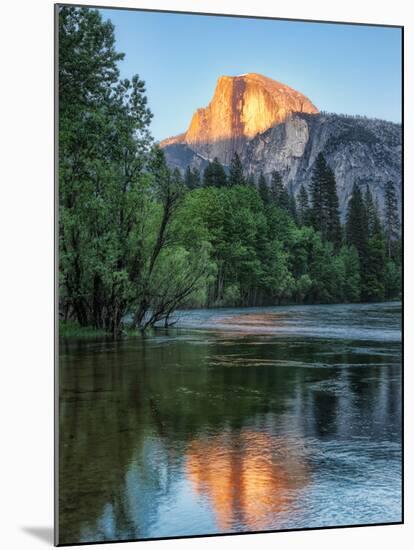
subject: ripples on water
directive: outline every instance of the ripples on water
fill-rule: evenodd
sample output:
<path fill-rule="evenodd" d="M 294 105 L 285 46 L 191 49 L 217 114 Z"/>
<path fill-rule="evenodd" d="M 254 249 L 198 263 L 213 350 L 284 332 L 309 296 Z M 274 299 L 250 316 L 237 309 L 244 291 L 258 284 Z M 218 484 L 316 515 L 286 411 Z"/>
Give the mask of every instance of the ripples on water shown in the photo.
<path fill-rule="evenodd" d="M 401 461 L 400 304 L 373 304 L 368 305 L 238 309 L 180 312 L 175 329 L 113 343 L 102 341 L 62 342 L 60 368 L 60 542 L 76 542 L 360 524 L 398 522 L 401 518 Z"/>
<path fill-rule="evenodd" d="M 177 312 L 175 319 L 178 327 L 192 327 L 256 333 L 285 334 L 301 335 L 313 337 L 399 341 L 401 337 L 400 318 L 401 303 L 394 302 L 386 304 L 363 304 L 273 307 L 263 308 L 225 308 L 217 310 L 193 310 Z"/>

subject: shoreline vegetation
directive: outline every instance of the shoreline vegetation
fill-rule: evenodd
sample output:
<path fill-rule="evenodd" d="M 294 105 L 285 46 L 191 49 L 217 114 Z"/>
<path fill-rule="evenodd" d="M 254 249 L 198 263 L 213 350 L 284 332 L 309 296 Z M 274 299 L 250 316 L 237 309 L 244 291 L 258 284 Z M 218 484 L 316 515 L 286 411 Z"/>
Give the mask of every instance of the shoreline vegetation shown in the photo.
<path fill-rule="evenodd" d="M 145 91 L 145 83 L 138 75 L 121 80 L 118 65 L 125 55 L 116 51 L 114 26 L 93 9 L 64 6 L 59 11 L 59 281 L 60 335 L 111 335 L 116 338 L 129 331 L 142 331 L 160 324 L 168 328 L 176 309 L 372 302 L 397 299 L 401 296 L 401 252 L 400 221 L 395 182 L 389 182 L 385 190 L 385 203 L 381 211 L 368 184 L 356 182 L 348 206 L 345 223 L 341 222 L 334 173 L 321 153 L 317 156 L 311 180 L 294 195 L 292 189 L 286 188 L 279 173 L 274 171 L 268 179 L 262 174 L 246 174 L 236 152 L 227 172 L 217 159 L 211 160 L 202 174 L 191 168 L 183 174 L 167 166 L 163 152 L 154 142 L 148 130 L 152 117 Z M 131 317 L 131 327 L 124 327 L 125 316 Z"/>

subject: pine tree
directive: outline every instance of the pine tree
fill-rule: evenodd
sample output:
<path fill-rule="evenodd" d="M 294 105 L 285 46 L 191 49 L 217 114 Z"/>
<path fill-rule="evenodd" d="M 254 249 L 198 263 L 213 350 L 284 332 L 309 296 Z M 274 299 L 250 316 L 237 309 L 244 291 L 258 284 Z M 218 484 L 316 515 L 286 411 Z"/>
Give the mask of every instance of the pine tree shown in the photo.
<path fill-rule="evenodd" d="M 281 176 L 279 172 L 273 171 L 271 175 L 271 198 L 274 204 L 278 207 L 287 211 L 289 211 L 290 200 L 289 199 L 289 194 L 287 190 L 283 184 Z"/>
<path fill-rule="evenodd" d="M 194 188 L 199 188 L 201 185 L 201 177 L 200 172 L 198 168 L 193 168 L 193 184 Z"/>
<path fill-rule="evenodd" d="M 309 203 L 308 194 L 304 186 L 305 185 L 301 185 L 298 196 L 297 201 L 298 221 L 300 226 L 308 225 L 310 220 Z"/>
<path fill-rule="evenodd" d="M 355 246 L 358 253 L 360 265 L 361 285 L 361 300 L 368 301 L 383 300 L 385 292 L 384 284 L 385 274 L 385 243 L 381 225 L 378 216 L 374 216 L 371 237 L 369 231 L 369 225 L 367 211 L 365 201 L 358 186 L 354 184 L 353 194 L 348 206 L 346 229 L 346 236 L 348 244 Z"/>
<path fill-rule="evenodd" d="M 342 240 L 342 230 L 340 222 L 339 203 L 336 187 L 336 183 L 335 176 L 331 168 L 327 165 L 326 180 L 326 187 L 324 190 L 324 207 L 326 215 L 326 239 L 334 244 L 334 246 L 337 250 L 340 248 Z"/>
<path fill-rule="evenodd" d="M 239 156 L 236 151 L 231 161 L 228 182 L 228 186 L 244 185 L 246 184 L 246 180 L 244 176 L 243 169 Z"/>
<path fill-rule="evenodd" d="M 325 206 L 325 195 L 327 172 L 327 165 L 324 157 L 320 152 L 317 157 L 314 165 L 312 178 L 310 186 L 310 191 L 312 207 L 311 212 L 311 221 L 315 230 L 320 232 L 323 239 L 326 237 L 326 228 L 327 224 Z"/>
<path fill-rule="evenodd" d="M 327 240 L 333 243 L 336 249 L 340 247 L 342 239 L 342 232 L 339 213 L 339 203 L 336 188 L 336 181 L 334 173 L 327 163 L 322 153 L 319 153 L 315 162 L 310 188 L 312 204 L 311 215 L 311 221 L 314 228 L 321 233 L 321 237 L 323 241 Z"/>
<path fill-rule="evenodd" d="M 354 184 L 352 196 L 348 204 L 346 223 L 346 239 L 348 244 L 355 246 L 361 261 L 365 256 L 367 251 L 368 229 L 366 210 L 362 195 L 358 185 Z"/>
<path fill-rule="evenodd" d="M 364 267 L 362 290 L 362 296 L 365 301 L 376 301 L 383 300 L 385 296 L 385 252 L 385 241 L 381 225 L 378 221 L 374 219 L 374 224 L 372 230 L 372 234 L 368 240 L 367 251 L 367 255 L 363 263 Z"/>
<path fill-rule="evenodd" d="M 289 211 L 292 217 L 296 224 L 298 223 L 297 203 L 296 202 L 295 196 L 292 190 L 290 190 L 289 195 Z"/>
<path fill-rule="evenodd" d="M 258 191 L 260 196 L 262 200 L 265 205 L 269 203 L 270 201 L 270 197 L 269 188 L 266 179 L 263 174 L 262 171 L 259 176 L 258 183 Z"/>
<path fill-rule="evenodd" d="M 255 182 L 255 178 L 253 174 L 249 174 L 246 179 L 246 184 L 251 187 L 256 187 Z"/>
<path fill-rule="evenodd" d="M 364 196 L 364 201 L 366 212 L 368 232 L 370 238 L 373 234 L 375 224 L 376 226 L 376 221 L 377 213 L 376 208 L 369 185 L 367 185 Z"/>
<path fill-rule="evenodd" d="M 193 169 L 192 170 L 190 166 L 187 166 L 184 177 L 184 182 L 187 188 L 191 190 L 198 188 L 200 185 L 200 175 L 199 171 L 195 168 Z"/>
<path fill-rule="evenodd" d="M 184 176 L 184 182 L 187 188 L 191 189 L 192 187 L 192 172 L 190 166 L 187 166 Z"/>
<path fill-rule="evenodd" d="M 388 258 L 391 258 L 393 254 L 393 241 L 398 240 L 400 228 L 400 223 L 398 209 L 398 200 L 393 182 L 389 181 L 386 186 L 385 193 L 385 233 L 387 244 L 387 252 Z"/>
<path fill-rule="evenodd" d="M 222 187 L 226 186 L 227 182 L 227 177 L 224 169 L 222 165 L 216 157 L 215 157 L 212 162 L 209 162 L 204 171 L 203 178 L 203 185 L 207 187 L 210 186 L 218 187 Z"/>

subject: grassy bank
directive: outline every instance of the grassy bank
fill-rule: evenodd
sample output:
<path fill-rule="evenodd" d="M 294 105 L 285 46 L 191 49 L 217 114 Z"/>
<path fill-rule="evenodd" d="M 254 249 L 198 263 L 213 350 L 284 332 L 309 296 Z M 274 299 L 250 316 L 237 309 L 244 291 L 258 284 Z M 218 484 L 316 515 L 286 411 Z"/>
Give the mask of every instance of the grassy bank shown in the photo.
<path fill-rule="evenodd" d="M 107 331 L 103 329 L 97 329 L 93 327 L 89 326 L 84 327 L 75 321 L 65 321 L 59 320 L 59 337 L 68 338 L 82 338 L 105 337 L 112 338 L 112 333 Z M 136 330 L 129 327 L 124 327 L 121 336 L 125 337 L 136 336 L 140 333 Z"/>
<path fill-rule="evenodd" d="M 59 337 L 75 337 L 79 338 L 84 337 L 94 337 L 109 336 L 111 334 L 102 329 L 96 329 L 93 327 L 83 327 L 78 323 L 74 321 L 59 321 Z"/>

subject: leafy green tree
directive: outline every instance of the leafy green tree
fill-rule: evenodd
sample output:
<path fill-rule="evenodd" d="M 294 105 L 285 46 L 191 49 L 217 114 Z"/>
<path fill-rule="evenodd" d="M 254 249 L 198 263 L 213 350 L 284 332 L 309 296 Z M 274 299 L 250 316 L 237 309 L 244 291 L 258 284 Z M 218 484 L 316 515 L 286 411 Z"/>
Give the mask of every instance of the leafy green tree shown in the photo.
<path fill-rule="evenodd" d="M 148 130 L 152 115 L 148 108 L 144 82 L 136 75 L 131 80 L 119 78 L 117 63 L 123 56 L 116 51 L 112 24 L 103 21 L 98 11 L 64 6 L 60 8 L 59 80 L 60 100 L 59 133 L 59 184 L 60 218 L 59 228 L 60 302 L 62 314 L 68 319 L 75 319 L 83 326 L 89 325 L 109 331 L 116 336 L 121 332 L 125 315 L 132 312 L 135 326 L 143 328 L 169 318 L 172 310 L 189 298 L 207 276 L 208 243 L 198 241 L 197 248 L 179 243 L 172 230 L 174 219 L 185 195 L 185 185 L 179 172 L 168 169 L 162 150 L 152 147 L 152 140 Z M 165 275 L 174 266 L 181 266 L 179 273 Z"/>
<path fill-rule="evenodd" d="M 132 260 L 127 244 L 136 229 L 136 217 L 146 200 L 147 177 L 145 173 L 146 158 L 151 142 L 148 127 L 152 116 L 147 106 L 144 83 L 136 75 L 130 80 L 120 80 L 116 64 L 123 56 L 115 51 L 113 25 L 102 20 L 98 11 L 84 8 L 62 7 L 59 14 L 59 84 L 60 102 L 59 125 L 60 277 L 60 300 L 65 316 L 75 317 L 81 325 L 90 325 L 108 330 L 115 334 L 120 331 L 123 316 L 134 297 L 134 284 L 129 275 L 129 265 Z"/>
<path fill-rule="evenodd" d="M 295 283 L 294 279 L 289 269 L 289 254 L 284 248 L 282 243 L 277 238 L 269 241 L 268 251 L 263 267 L 263 273 L 260 282 L 268 301 L 272 304 L 279 304 L 284 300 L 289 300 L 294 291 Z"/>
<path fill-rule="evenodd" d="M 399 298 L 401 297 L 401 268 L 397 263 L 392 260 L 388 260 L 385 265 L 384 282 L 385 297 L 388 299 Z"/>
<path fill-rule="evenodd" d="M 223 166 L 215 156 L 212 162 L 209 162 L 204 171 L 203 178 L 203 185 L 206 187 L 212 186 L 215 187 L 223 187 L 227 185 L 227 178 L 226 173 Z"/>
<path fill-rule="evenodd" d="M 239 156 L 236 152 L 232 158 L 230 165 L 230 170 L 228 180 L 228 186 L 246 185 L 246 181 L 243 170 L 243 167 Z"/>
<path fill-rule="evenodd" d="M 354 246 L 349 247 L 347 246 L 342 246 L 338 256 L 342 263 L 343 275 L 343 299 L 348 302 L 356 302 L 360 301 L 360 288 L 361 284 L 360 269 L 360 265 L 358 253 Z"/>
<path fill-rule="evenodd" d="M 69 132 L 71 128 L 66 126 L 68 116 L 72 122 L 79 107 L 93 105 L 98 106 L 119 80 L 119 71 L 117 63 L 124 58 L 124 54 L 117 52 L 115 48 L 114 28 L 111 22 L 104 22 L 97 10 L 64 6 L 59 9 L 59 122 L 65 126 L 65 130 Z"/>

